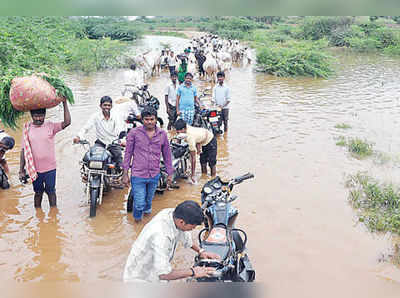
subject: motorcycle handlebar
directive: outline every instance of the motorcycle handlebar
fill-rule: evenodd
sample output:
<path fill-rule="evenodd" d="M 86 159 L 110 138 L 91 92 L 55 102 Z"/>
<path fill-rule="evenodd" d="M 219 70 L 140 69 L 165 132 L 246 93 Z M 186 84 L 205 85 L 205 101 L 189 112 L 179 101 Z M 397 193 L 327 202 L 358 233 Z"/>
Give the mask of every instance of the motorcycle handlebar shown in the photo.
<path fill-rule="evenodd" d="M 234 184 L 238 184 L 244 181 L 245 180 L 249 179 L 254 178 L 254 174 L 250 173 L 247 173 L 243 175 L 235 178 L 233 180 Z"/>

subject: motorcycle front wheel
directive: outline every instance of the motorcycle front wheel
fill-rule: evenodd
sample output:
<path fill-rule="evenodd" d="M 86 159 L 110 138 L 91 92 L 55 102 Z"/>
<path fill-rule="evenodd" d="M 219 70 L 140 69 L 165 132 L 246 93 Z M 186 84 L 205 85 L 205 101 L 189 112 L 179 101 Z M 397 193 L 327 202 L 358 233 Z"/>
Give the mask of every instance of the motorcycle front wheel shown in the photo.
<path fill-rule="evenodd" d="M 90 191 L 90 217 L 95 217 L 96 215 L 96 211 L 97 199 L 99 195 L 99 188 L 91 188 Z"/>

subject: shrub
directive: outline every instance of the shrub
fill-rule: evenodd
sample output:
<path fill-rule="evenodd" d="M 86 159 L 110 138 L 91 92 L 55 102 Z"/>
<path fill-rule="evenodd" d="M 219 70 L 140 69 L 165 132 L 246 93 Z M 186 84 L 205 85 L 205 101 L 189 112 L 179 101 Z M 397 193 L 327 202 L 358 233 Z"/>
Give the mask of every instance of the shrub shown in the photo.
<path fill-rule="evenodd" d="M 265 72 L 278 76 L 307 76 L 320 77 L 327 78 L 332 72 L 330 68 L 330 56 L 322 52 L 321 48 L 310 43 L 304 42 L 293 42 L 282 45 L 273 45 L 269 47 L 265 46 L 258 50 L 256 59 L 258 71 Z"/>
<path fill-rule="evenodd" d="M 317 40 L 325 37 L 329 37 L 334 29 L 341 27 L 347 27 L 354 23 L 354 19 L 351 17 L 346 17 L 306 17 L 303 22 L 301 26 L 303 37 L 306 39 Z"/>

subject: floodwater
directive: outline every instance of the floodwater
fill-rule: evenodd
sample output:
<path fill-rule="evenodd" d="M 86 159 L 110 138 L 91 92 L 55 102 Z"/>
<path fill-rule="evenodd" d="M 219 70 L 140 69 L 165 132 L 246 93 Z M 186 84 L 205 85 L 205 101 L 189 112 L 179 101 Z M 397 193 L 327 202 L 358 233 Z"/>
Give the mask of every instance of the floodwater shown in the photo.
<path fill-rule="evenodd" d="M 256 177 L 235 187 L 234 192 L 240 196 L 235 204 L 240 210 L 237 226 L 247 231 L 250 257 L 256 270 L 256 278 L 267 290 L 262 297 L 398 297 L 400 292 L 400 270 L 390 263 L 382 260 L 392 249 L 394 240 L 390 236 L 372 234 L 356 222 L 356 214 L 347 201 L 348 191 L 345 187 L 346 175 L 354 174 L 361 170 L 384 181 L 399 182 L 400 174 L 397 161 L 400 144 L 400 61 L 375 55 L 358 55 L 336 50 L 335 57 L 336 75 L 328 80 L 307 78 L 285 79 L 253 72 L 252 65 L 235 65 L 226 80 L 232 95 L 229 133 L 218 138 L 218 153 L 217 174 L 228 179 L 251 171 Z M 79 172 L 79 161 L 85 152 L 82 146 L 72 144 L 72 140 L 89 116 L 97 110 L 100 97 L 107 94 L 117 99 L 123 86 L 122 71 L 112 70 L 88 76 L 72 74 L 66 78 L 75 95 L 76 104 L 71 107 L 72 125 L 56 136 L 58 208 L 50 211 L 47 200 L 43 200 L 43 210 L 35 210 L 33 206 L 33 193 L 31 185 L 21 185 L 17 178 L 21 131 L 11 132 L 17 139 L 16 151 L 7 155 L 11 169 L 11 189 L 0 191 L 0 277 L 3 283 L 10 281 L 68 281 L 91 282 L 106 281 L 121 282 L 123 269 L 133 241 L 149 219 L 140 224 L 134 223 L 132 216 L 125 211 L 128 189 L 112 191 L 105 196 L 95 218 L 89 218 L 89 210 Z M 358 137 L 375 143 L 374 149 L 390 157 L 385 164 L 374 159 L 358 160 L 350 156 L 345 149 L 336 145 L 336 140 L 339 135 Z M 153 202 L 153 213 L 187 199 L 200 200 L 200 188 L 209 179 L 197 173 L 201 183 L 194 186 L 180 181 L 181 188 L 156 196 Z M 163 91 L 169 80 L 167 71 L 149 81 L 151 93 L 161 100 L 161 116 L 166 120 Z M 181 49 L 186 40 L 170 37 L 147 37 L 140 47 L 159 47 L 159 42 L 168 43 L 176 49 Z M 191 266 L 194 254 L 180 248 L 175 261 L 176 267 Z M 47 112 L 50 120 L 62 120 L 62 108 L 55 108 Z M 193 83 L 200 89 L 211 85 L 196 78 Z M 352 128 L 345 131 L 334 127 L 340 123 L 348 123 Z"/>

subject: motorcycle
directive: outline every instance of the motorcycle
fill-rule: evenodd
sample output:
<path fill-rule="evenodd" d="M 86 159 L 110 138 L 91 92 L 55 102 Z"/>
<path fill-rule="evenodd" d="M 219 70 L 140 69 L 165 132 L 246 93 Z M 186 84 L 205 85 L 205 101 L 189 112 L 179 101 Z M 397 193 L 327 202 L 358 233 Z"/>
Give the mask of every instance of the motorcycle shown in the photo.
<path fill-rule="evenodd" d="M 8 177 L 5 172 L 2 166 L 0 164 L 0 188 L 3 189 L 7 189 L 11 186 L 10 185 L 8 181 Z"/>
<path fill-rule="evenodd" d="M 142 111 L 145 106 L 149 106 L 153 107 L 156 111 L 158 111 L 160 104 L 159 100 L 156 97 L 152 96 L 148 90 L 148 84 L 146 84 L 140 87 L 139 88 L 134 85 L 130 84 L 125 84 L 125 90 L 121 92 L 124 97 L 127 92 L 131 93 L 130 94 L 130 98 L 134 100 L 138 106 L 139 110 Z M 163 119 L 161 117 L 157 117 L 157 121 L 162 128 L 164 124 L 164 123 Z"/>
<path fill-rule="evenodd" d="M 172 164 L 174 171 L 172 179 L 172 183 L 171 188 L 180 188 L 177 184 L 177 179 L 184 178 L 188 178 L 188 169 L 190 162 L 190 158 L 191 158 L 188 145 L 184 140 L 183 142 L 183 137 L 177 136 L 171 139 L 170 144 L 172 155 Z M 160 177 L 159 182 L 157 188 L 157 192 L 162 193 L 167 189 L 167 180 L 168 174 L 167 174 L 165 165 L 163 160 L 161 160 L 160 165 Z"/>
<path fill-rule="evenodd" d="M 183 137 L 177 136 L 170 140 L 170 143 L 172 155 L 172 164 L 174 171 L 172 179 L 172 185 L 170 185 L 170 188 L 176 189 L 180 187 L 177 184 L 177 180 L 182 178 L 184 179 L 188 177 L 188 169 L 190 161 L 190 156 L 189 147 L 187 143 L 183 141 Z M 160 162 L 160 176 L 156 190 L 158 193 L 162 193 L 168 188 L 167 181 L 168 176 L 165 165 L 163 159 Z M 133 199 L 132 188 L 128 196 L 127 207 L 127 213 L 132 212 L 133 208 Z"/>
<path fill-rule="evenodd" d="M 207 93 L 211 90 L 207 88 L 201 92 L 199 96 L 199 100 L 202 100 L 203 109 L 195 105 L 195 113 L 194 117 L 193 126 L 198 127 L 202 127 L 212 131 L 214 135 L 218 134 L 222 134 L 221 125 L 221 108 L 213 106 L 206 104 L 203 98 L 210 97 L 211 93 Z"/>
<path fill-rule="evenodd" d="M 234 228 L 234 224 L 239 212 L 231 203 L 238 198 L 236 195 L 231 195 L 232 187 L 247 179 L 254 178 L 253 174 L 248 173 L 244 175 L 237 177 L 227 182 L 222 181 L 218 176 L 205 184 L 202 189 L 201 194 L 202 209 L 205 215 L 205 228 L 201 230 L 198 236 L 200 247 L 205 249 L 206 251 L 215 253 L 219 255 L 221 259 L 200 259 L 198 255 L 195 258 L 195 266 L 215 267 L 216 273 L 211 277 L 196 278 L 200 282 L 230 281 L 237 282 L 252 282 L 255 278 L 255 271 L 252 266 L 248 257 L 246 248 L 247 240 L 247 234 L 241 229 Z M 206 233 L 206 237 L 202 236 Z"/>
<path fill-rule="evenodd" d="M 85 190 L 87 195 L 87 200 L 90 207 L 90 217 L 96 216 L 96 210 L 97 204 L 101 205 L 103 197 L 103 193 L 110 191 L 113 186 L 119 187 L 119 183 L 124 172 L 120 169 L 116 169 L 116 164 L 112 159 L 110 151 L 108 149 L 112 146 L 121 146 L 118 140 L 113 141 L 112 144 L 108 145 L 107 149 L 100 145 L 95 144 L 91 147 L 89 142 L 85 140 L 80 140 L 79 144 L 83 145 L 87 150 L 83 158 L 80 162 L 81 166 L 80 170 L 82 181 L 86 186 Z"/>

